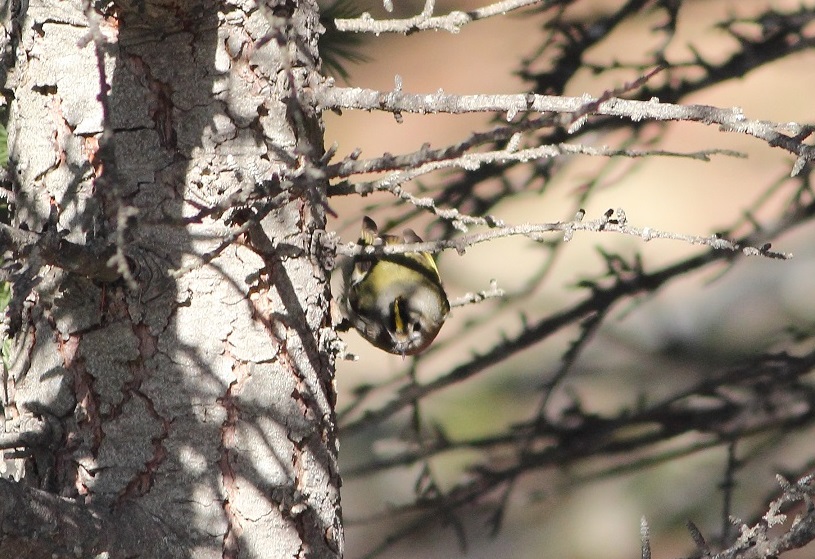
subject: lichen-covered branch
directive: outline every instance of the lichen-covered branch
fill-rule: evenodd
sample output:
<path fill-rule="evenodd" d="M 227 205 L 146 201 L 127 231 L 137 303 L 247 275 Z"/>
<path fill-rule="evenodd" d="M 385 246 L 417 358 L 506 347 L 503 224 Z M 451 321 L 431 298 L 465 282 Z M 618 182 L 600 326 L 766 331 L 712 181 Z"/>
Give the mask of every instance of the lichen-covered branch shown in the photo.
<path fill-rule="evenodd" d="M 723 108 L 706 105 L 681 105 L 660 102 L 657 98 L 646 101 L 612 98 L 601 102 L 588 95 L 581 97 L 568 97 L 528 94 L 506 95 L 454 95 L 439 91 L 427 94 L 412 94 L 397 90 L 386 92 L 356 88 L 342 88 L 327 86 L 317 91 L 317 103 L 325 109 L 382 110 L 397 113 L 408 112 L 420 114 L 432 113 L 461 114 L 476 112 L 505 113 L 510 120 L 520 112 L 543 113 L 556 113 L 564 116 L 559 123 L 568 127 L 569 134 L 577 132 L 590 116 L 599 115 L 623 118 L 636 122 L 647 120 L 696 122 L 708 125 L 718 125 L 722 131 L 744 134 L 763 140 L 771 147 L 780 147 L 797 157 L 793 175 L 800 171 L 803 165 L 815 157 L 813 147 L 803 142 L 813 131 L 809 125 L 793 123 L 781 123 L 747 118 L 739 108 Z M 581 115 L 572 123 L 572 116 Z"/>
<path fill-rule="evenodd" d="M 457 34 L 464 25 L 479 20 L 505 14 L 522 8 L 539 4 L 550 5 L 561 3 L 559 1 L 549 0 L 503 0 L 498 2 L 468 11 L 454 11 L 442 16 L 433 16 L 431 11 L 424 10 L 419 15 L 404 19 L 398 19 L 376 20 L 366 12 L 357 18 L 334 19 L 334 24 L 338 30 L 343 32 L 368 33 L 379 35 L 383 33 L 394 33 L 407 34 L 418 31 L 433 30 L 442 30 Z"/>
<path fill-rule="evenodd" d="M 405 244 L 371 245 L 365 246 L 353 243 L 338 247 L 338 253 L 347 256 L 355 256 L 359 254 L 396 254 L 419 251 L 434 253 L 451 249 L 463 254 L 470 247 L 480 243 L 511 236 L 522 236 L 538 241 L 543 240 L 545 233 L 559 232 L 563 234 L 563 240 L 569 242 L 577 231 L 615 233 L 636 237 L 646 242 L 658 239 L 676 240 L 690 244 L 709 247 L 715 250 L 722 250 L 741 253 L 745 256 L 762 256 L 784 260 L 791 258 L 793 254 L 771 251 L 772 246 L 766 243 L 760 247 L 744 246 L 738 242 L 725 239 L 719 235 L 701 236 L 663 231 L 649 227 L 639 227 L 629 224 L 623 209 L 609 210 L 600 218 L 584 222 L 582 210 L 574 221 L 510 226 L 505 225 L 501 222 L 495 222 L 488 231 L 463 235 L 450 239 Z"/>

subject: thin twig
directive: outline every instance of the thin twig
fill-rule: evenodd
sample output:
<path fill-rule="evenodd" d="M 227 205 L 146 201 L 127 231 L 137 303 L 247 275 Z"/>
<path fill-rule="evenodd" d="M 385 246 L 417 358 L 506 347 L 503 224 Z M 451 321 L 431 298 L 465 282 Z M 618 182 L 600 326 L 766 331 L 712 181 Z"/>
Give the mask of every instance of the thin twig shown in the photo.
<path fill-rule="evenodd" d="M 452 33 L 458 33 L 464 25 L 475 21 L 508 13 L 515 10 L 541 3 L 544 0 L 503 0 L 468 12 L 458 11 L 453 11 L 443 16 L 432 16 L 432 11 L 424 10 L 419 15 L 404 19 L 375 20 L 367 11 L 357 18 L 345 19 L 335 19 L 334 23 L 338 31 L 360 33 L 372 33 L 378 35 L 384 33 L 395 33 L 406 34 L 418 31 L 431 30 L 443 30 Z M 546 6 L 558 3 L 557 1 L 549 0 Z"/>
<path fill-rule="evenodd" d="M 562 143 L 523 149 L 506 149 L 464 154 L 458 157 L 435 159 L 436 153 L 428 153 L 425 161 L 416 161 L 416 157 L 411 157 L 412 161 L 397 162 L 393 156 L 385 156 L 368 161 L 360 161 L 356 164 L 344 165 L 342 177 L 371 172 L 371 167 L 376 167 L 380 170 L 398 170 L 382 179 L 334 188 L 329 192 L 332 196 L 355 193 L 364 194 L 376 191 L 387 191 L 419 207 L 428 209 L 440 217 L 445 217 L 445 212 L 451 215 L 461 216 L 461 222 L 472 223 L 476 220 L 452 210 L 436 209 L 433 199 L 417 197 L 400 189 L 400 185 L 424 175 L 441 170 L 450 169 L 463 169 L 469 171 L 474 171 L 488 164 L 503 164 L 511 162 L 525 162 L 568 155 L 586 155 L 590 156 L 639 158 L 661 156 L 693 159 L 708 162 L 713 154 L 741 158 L 747 157 L 744 153 L 726 149 L 713 149 L 690 152 L 680 152 L 664 150 L 646 150 L 620 149 Z"/>
<path fill-rule="evenodd" d="M 99 147 L 98 155 L 104 166 L 104 171 L 96 177 L 97 191 L 113 193 L 109 199 L 115 206 L 115 250 L 108 263 L 109 267 L 114 267 L 119 275 L 126 281 L 129 288 L 135 291 L 138 287 L 125 252 L 127 243 L 126 234 L 130 219 L 137 214 L 137 208 L 124 203 L 120 187 L 115 151 L 114 131 L 111 124 L 110 94 L 111 86 L 108 80 L 105 59 L 105 39 L 99 26 L 98 16 L 92 1 L 86 0 L 83 9 L 88 22 L 89 34 L 84 40 L 93 42 L 97 68 L 99 75 L 99 93 L 97 97 L 102 113 L 103 129 L 98 141 Z"/>
<path fill-rule="evenodd" d="M 781 259 L 791 259 L 793 254 L 771 251 L 771 246 L 766 244 L 760 247 L 742 246 L 739 242 L 723 239 L 719 235 L 701 236 L 663 231 L 648 227 L 636 227 L 628 224 L 626 219 L 613 218 L 615 211 L 609 210 L 603 217 L 589 221 L 575 220 L 567 222 L 559 222 L 510 226 L 497 226 L 485 232 L 462 235 L 453 239 L 447 239 L 418 243 L 366 246 L 353 243 L 338 247 L 338 254 L 352 257 L 362 254 L 400 254 L 408 252 L 429 252 L 434 253 L 452 249 L 462 254 L 473 245 L 509 236 L 524 236 L 539 242 L 545 233 L 562 232 L 565 240 L 571 240 L 575 231 L 583 231 L 615 233 L 637 237 L 647 242 L 656 239 L 665 239 L 681 241 L 689 244 L 709 247 L 716 250 L 724 250 L 741 253 L 746 256 L 762 256 Z M 620 209 L 616 211 L 617 215 L 623 215 Z"/>
<path fill-rule="evenodd" d="M 450 95 L 441 90 L 432 94 L 411 94 L 400 90 L 389 92 L 356 88 L 340 88 L 326 85 L 316 91 L 318 104 L 325 109 L 344 109 L 377 110 L 399 113 L 409 112 L 422 114 L 433 113 L 460 114 L 478 112 L 491 112 L 515 114 L 521 112 L 558 113 L 567 115 L 568 120 L 562 124 L 569 124 L 572 115 L 596 103 L 596 109 L 589 114 L 621 117 L 636 121 L 644 120 L 701 122 L 707 125 L 716 124 L 723 131 L 745 134 L 763 140 L 772 147 L 779 147 L 797 156 L 793 176 L 809 161 L 815 157 L 815 149 L 802 141 L 811 129 L 808 125 L 747 119 L 740 108 L 723 108 L 707 105 L 680 105 L 661 102 L 657 99 L 642 101 L 613 98 L 597 103 L 598 99 L 590 96 L 572 97 L 529 94 L 483 95 Z M 569 133 L 575 133 L 586 119 L 580 119 L 569 127 Z"/>

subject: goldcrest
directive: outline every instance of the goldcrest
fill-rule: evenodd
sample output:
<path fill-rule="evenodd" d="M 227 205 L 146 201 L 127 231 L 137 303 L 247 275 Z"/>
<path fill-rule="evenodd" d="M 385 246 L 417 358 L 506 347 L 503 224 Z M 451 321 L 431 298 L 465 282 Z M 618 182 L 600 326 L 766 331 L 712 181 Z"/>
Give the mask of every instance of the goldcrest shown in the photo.
<path fill-rule="evenodd" d="M 362 254 L 355 257 L 352 266 L 346 267 L 345 288 L 343 307 L 348 320 L 364 338 L 374 345 L 388 352 L 404 356 L 416 354 L 427 348 L 439 332 L 449 312 L 450 308 L 433 256 L 426 252 L 410 252 L 401 254 L 375 256 Z M 393 244 L 421 242 L 420 238 L 411 230 L 407 230 L 402 238 L 392 235 L 379 235 L 376 223 L 366 215 L 363 220 L 361 233 L 358 244 L 365 245 Z"/>

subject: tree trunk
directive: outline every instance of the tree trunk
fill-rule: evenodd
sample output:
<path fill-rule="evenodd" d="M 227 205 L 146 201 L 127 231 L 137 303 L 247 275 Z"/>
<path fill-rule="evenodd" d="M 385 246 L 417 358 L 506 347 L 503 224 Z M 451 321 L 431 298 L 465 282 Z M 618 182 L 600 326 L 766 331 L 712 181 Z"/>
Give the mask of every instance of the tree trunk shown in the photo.
<path fill-rule="evenodd" d="M 9 127 L 10 167 L 16 183 L 15 224 L 35 239 L 16 273 L 9 322 L 13 338 L 12 363 L 5 380 L 6 432 L 15 432 L 18 459 L 5 461 L 7 468 L 24 463 L 20 483 L 0 482 L 0 557 L 91 557 L 107 551 L 109 557 L 341 557 L 343 548 L 336 439 L 327 264 L 321 256 L 325 187 L 302 170 L 322 154 L 322 122 L 301 94 L 317 77 L 318 10 L 312 1 L 259 6 L 248 0 L 134 0 L 116 2 L 104 13 L 86 11 L 80 0 L 30 0 L 12 39 L 14 65 L 5 87 L 13 91 Z"/>

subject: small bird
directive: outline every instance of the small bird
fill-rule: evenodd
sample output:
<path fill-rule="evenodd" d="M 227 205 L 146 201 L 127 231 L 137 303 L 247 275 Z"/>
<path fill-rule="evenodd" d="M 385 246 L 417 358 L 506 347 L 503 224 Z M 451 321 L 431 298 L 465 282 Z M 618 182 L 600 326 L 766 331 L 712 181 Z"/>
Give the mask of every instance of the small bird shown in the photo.
<path fill-rule="evenodd" d="M 349 321 L 366 340 L 385 351 L 403 356 L 416 354 L 427 348 L 437 335 L 449 312 L 450 308 L 433 256 L 426 252 L 408 252 L 408 253 L 378 256 L 362 254 L 355 257 L 352 266 L 346 268 L 344 303 L 345 313 Z M 379 235 L 376 223 L 366 215 L 363 220 L 358 245 L 396 244 L 422 242 L 413 230 L 406 230 L 402 238 L 392 235 Z"/>

